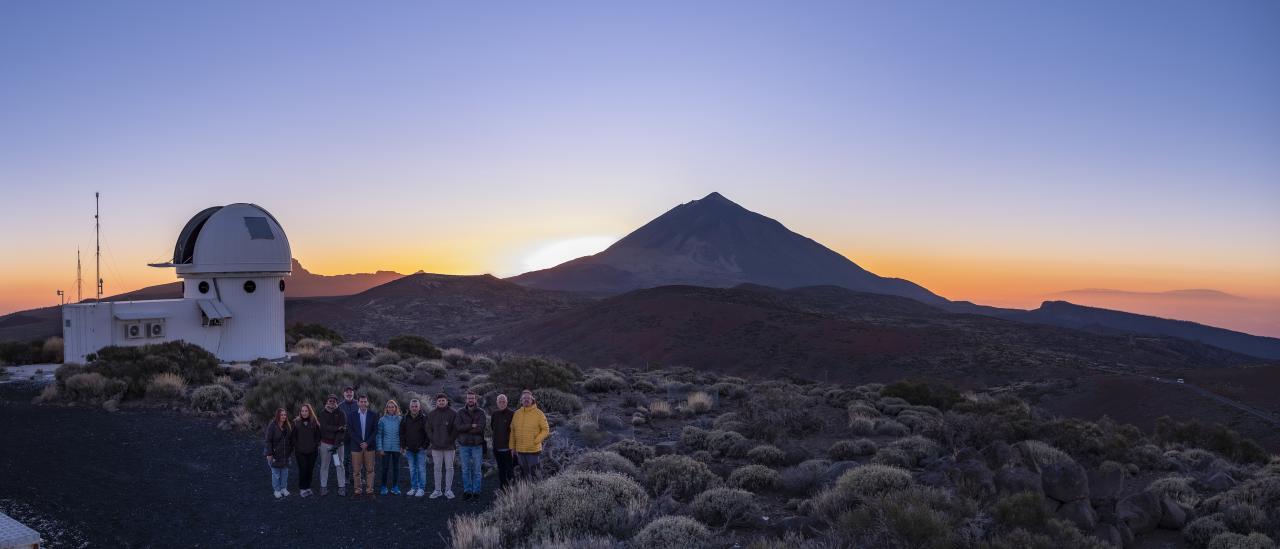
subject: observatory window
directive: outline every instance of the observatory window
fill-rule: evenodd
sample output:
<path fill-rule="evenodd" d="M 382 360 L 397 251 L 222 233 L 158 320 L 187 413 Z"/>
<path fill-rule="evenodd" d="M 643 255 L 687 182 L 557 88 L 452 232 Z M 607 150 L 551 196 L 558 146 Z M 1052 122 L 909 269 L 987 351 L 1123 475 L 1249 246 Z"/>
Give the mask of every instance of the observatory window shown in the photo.
<path fill-rule="evenodd" d="M 198 291 L 202 294 L 208 293 L 209 289 L 209 283 L 206 281 L 201 281 L 198 285 Z"/>
<path fill-rule="evenodd" d="M 283 292 L 285 289 L 286 285 L 284 280 L 280 280 L 279 283 L 279 290 Z"/>
<path fill-rule="evenodd" d="M 251 280 L 244 282 L 244 289 L 246 293 L 253 293 L 256 289 L 256 283 Z"/>
<path fill-rule="evenodd" d="M 265 217 L 243 217 L 245 224 L 249 231 L 251 239 L 269 239 L 274 240 L 274 235 L 271 230 L 269 223 Z"/>

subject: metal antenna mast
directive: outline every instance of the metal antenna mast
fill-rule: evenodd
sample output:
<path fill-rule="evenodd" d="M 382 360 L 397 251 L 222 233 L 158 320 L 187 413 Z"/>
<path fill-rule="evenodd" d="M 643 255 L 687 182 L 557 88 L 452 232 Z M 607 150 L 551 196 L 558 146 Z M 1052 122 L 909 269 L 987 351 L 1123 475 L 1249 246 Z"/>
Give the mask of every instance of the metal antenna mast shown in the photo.
<path fill-rule="evenodd" d="M 76 287 L 77 291 L 76 298 L 76 303 L 82 302 L 82 284 L 81 263 L 80 250 L 78 246 L 77 251 L 77 264 Z"/>
<path fill-rule="evenodd" d="M 99 192 L 95 192 L 95 274 L 97 290 L 96 302 L 100 302 L 103 294 L 103 281 L 100 274 L 100 223 L 99 196 Z"/>

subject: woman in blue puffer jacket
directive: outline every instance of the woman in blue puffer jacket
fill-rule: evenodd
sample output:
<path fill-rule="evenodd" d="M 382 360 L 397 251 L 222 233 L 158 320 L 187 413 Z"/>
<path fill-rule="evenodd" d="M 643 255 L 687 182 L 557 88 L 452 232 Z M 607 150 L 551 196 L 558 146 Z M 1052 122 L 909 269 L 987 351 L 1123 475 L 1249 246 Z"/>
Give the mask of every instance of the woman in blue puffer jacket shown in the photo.
<path fill-rule="evenodd" d="M 385 406 L 384 414 L 379 420 L 375 438 L 376 446 L 381 463 L 382 471 L 381 481 L 383 485 L 379 492 L 383 495 L 391 494 L 400 495 L 401 491 L 398 486 L 398 466 L 401 450 L 400 437 L 400 423 L 402 418 L 398 403 L 394 400 L 388 400 Z"/>

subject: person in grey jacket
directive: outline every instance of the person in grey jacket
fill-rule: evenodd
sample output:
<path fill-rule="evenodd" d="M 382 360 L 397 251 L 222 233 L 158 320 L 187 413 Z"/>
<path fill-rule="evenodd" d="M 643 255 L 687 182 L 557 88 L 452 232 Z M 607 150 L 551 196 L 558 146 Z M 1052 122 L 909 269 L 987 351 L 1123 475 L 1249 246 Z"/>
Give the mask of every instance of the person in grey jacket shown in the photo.
<path fill-rule="evenodd" d="M 452 500 L 455 496 L 451 489 L 453 480 L 456 432 L 456 412 L 450 407 L 447 396 L 443 393 L 438 393 L 435 399 L 436 407 L 427 414 L 427 432 L 434 474 L 434 489 L 429 497 L 434 499 L 442 495 Z M 444 484 L 441 483 L 444 476 Z"/>
<path fill-rule="evenodd" d="M 473 391 L 468 390 L 466 394 L 465 406 L 457 412 L 455 422 L 458 435 L 458 453 L 461 464 L 464 500 L 478 500 L 480 495 L 482 476 L 481 472 L 485 447 L 485 433 L 488 421 L 486 413 L 478 404 L 478 395 Z"/>

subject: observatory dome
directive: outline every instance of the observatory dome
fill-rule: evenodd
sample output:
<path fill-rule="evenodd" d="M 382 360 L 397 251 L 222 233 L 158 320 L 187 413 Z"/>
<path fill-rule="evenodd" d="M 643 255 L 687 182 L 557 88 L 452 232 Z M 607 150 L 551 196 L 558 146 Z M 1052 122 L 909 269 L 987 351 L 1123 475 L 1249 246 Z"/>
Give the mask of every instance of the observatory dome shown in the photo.
<path fill-rule="evenodd" d="M 237 203 L 209 208 L 198 213 L 185 225 L 176 242 L 172 263 L 179 275 L 214 273 L 288 273 L 291 269 L 291 250 L 286 234 L 273 215 L 255 204 Z"/>

